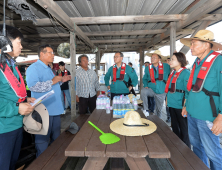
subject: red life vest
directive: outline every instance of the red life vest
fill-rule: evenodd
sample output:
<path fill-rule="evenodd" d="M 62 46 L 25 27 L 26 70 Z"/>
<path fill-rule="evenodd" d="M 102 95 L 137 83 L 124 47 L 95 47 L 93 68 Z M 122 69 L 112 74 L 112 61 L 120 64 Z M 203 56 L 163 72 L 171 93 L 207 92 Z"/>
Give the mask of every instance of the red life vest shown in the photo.
<path fill-rule="evenodd" d="M 68 74 L 68 72 L 65 68 L 64 72 L 64 76 L 67 76 Z M 62 76 L 62 71 L 60 70 L 59 76 Z"/>
<path fill-rule="evenodd" d="M 162 62 L 159 62 L 158 69 L 159 75 L 158 76 L 158 80 L 162 81 L 163 80 L 163 76 L 164 68 Z M 153 65 L 151 64 L 149 64 L 149 70 L 151 81 L 152 83 L 156 83 L 156 80 L 154 74 Z"/>
<path fill-rule="evenodd" d="M 124 63 L 123 62 L 121 66 L 120 77 L 118 78 L 116 78 L 117 66 L 116 68 L 114 63 L 113 68 L 113 80 L 111 81 L 116 82 L 116 80 L 123 80 L 125 75 L 126 64 Z"/>
<path fill-rule="evenodd" d="M 18 103 L 19 101 L 19 103 L 25 100 L 27 95 L 26 93 L 26 89 L 24 81 L 22 75 L 21 76 L 20 72 L 16 66 L 15 68 L 19 76 L 19 78 L 21 82 L 21 84 L 19 81 L 15 76 L 12 71 L 8 66 L 6 63 L 5 71 L 4 72 L 0 69 L 4 76 L 15 93 L 17 97 L 19 97 Z M 0 64 L 1 68 L 2 66 L 2 64 Z"/>
<path fill-rule="evenodd" d="M 168 93 L 170 83 L 172 76 L 173 76 L 173 81 L 172 79 L 170 91 L 171 93 L 175 93 L 176 89 L 176 82 L 181 72 L 185 69 L 187 69 L 185 67 L 181 67 L 176 73 L 174 76 L 173 75 L 173 74 L 175 70 L 175 69 L 172 71 L 167 81 L 165 89 L 165 93 Z"/>
<path fill-rule="evenodd" d="M 221 54 L 217 52 L 213 52 L 208 56 L 202 65 L 197 77 L 195 84 L 193 86 L 193 79 L 194 73 L 196 66 L 196 64 L 194 63 L 191 74 L 190 75 L 187 86 L 187 90 L 190 91 L 193 87 L 193 92 L 198 92 L 203 91 L 206 95 L 210 97 L 210 103 L 213 115 L 213 117 L 215 117 L 217 116 L 217 112 L 215 102 L 214 104 L 213 96 L 219 96 L 219 94 L 220 93 L 216 92 L 209 91 L 203 87 L 204 83 L 211 68 L 213 64 L 216 59 L 216 58 Z"/>

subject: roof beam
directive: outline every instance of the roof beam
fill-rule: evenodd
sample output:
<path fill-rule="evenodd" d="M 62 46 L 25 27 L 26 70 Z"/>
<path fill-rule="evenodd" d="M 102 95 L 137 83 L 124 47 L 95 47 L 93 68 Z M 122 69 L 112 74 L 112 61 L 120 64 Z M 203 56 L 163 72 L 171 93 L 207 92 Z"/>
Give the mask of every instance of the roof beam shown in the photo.
<path fill-rule="evenodd" d="M 172 15 L 154 15 L 134 16 L 117 16 L 97 17 L 80 17 L 70 18 L 72 22 L 73 22 L 77 25 L 81 25 L 100 24 L 109 24 L 128 23 L 137 23 L 156 22 L 167 22 L 183 20 L 187 17 L 188 14 L 176 14 Z M 22 26 L 33 25 L 33 23 L 32 21 L 12 20 L 6 20 L 6 24 L 8 25 L 17 26 Z M 37 21 L 35 25 L 36 26 L 52 26 L 52 20 L 51 22 L 49 18 L 46 18 L 42 19 L 36 19 Z M 207 14 L 200 20 L 212 20 L 212 21 L 220 19 L 222 14 Z M 0 21 L 0 24 L 4 23 L 2 22 L 4 21 Z"/>
<path fill-rule="evenodd" d="M 178 22 L 176 26 L 176 31 L 177 31 L 196 21 L 197 20 L 202 19 L 204 16 L 205 15 L 210 12 L 217 8 L 221 5 L 222 5 L 222 0 L 216 0 L 212 1 L 207 1 L 201 6 L 187 15 L 185 20 L 181 21 Z M 167 31 L 161 34 L 156 36 L 152 41 L 151 43 L 147 44 L 147 48 L 149 48 L 153 46 L 161 41 L 166 38 L 170 36 L 170 30 L 168 27 Z"/>
<path fill-rule="evenodd" d="M 32 0 L 35 1 L 37 3 L 52 15 L 59 21 L 68 28 L 71 32 L 75 32 L 79 38 L 80 38 L 92 48 L 94 48 L 94 44 L 91 41 L 77 25 L 73 23 L 73 22 L 67 14 L 63 11 L 59 5 L 52 0 L 37 0 L 39 1 Z"/>
<path fill-rule="evenodd" d="M 113 31 L 95 32 L 84 32 L 86 36 L 107 36 L 124 35 L 140 35 L 155 34 L 159 34 L 164 32 L 168 29 L 159 29 L 155 30 L 144 30 L 126 31 Z M 33 34 L 23 35 L 25 39 L 26 38 L 44 38 L 61 37 L 69 37 L 70 35 L 66 33 L 59 33 L 55 34 Z M 193 31 L 194 30 L 190 29 L 179 30 L 178 34 L 189 34 L 193 32 Z"/>
<path fill-rule="evenodd" d="M 146 42 L 151 41 L 151 38 L 139 38 L 135 39 L 115 39 L 101 40 L 92 40 L 93 43 L 98 44 L 98 43 L 101 44 L 106 43 L 104 44 L 115 43 L 121 43 L 136 42 Z"/>
<path fill-rule="evenodd" d="M 207 26 L 212 22 L 210 21 L 203 21 L 198 27 L 195 31 L 191 36 L 192 37 L 194 37 L 199 30 L 203 30 L 207 28 Z M 184 53 L 186 56 L 186 54 L 189 50 L 190 48 L 189 47 L 184 45 L 180 50 L 180 52 Z"/>

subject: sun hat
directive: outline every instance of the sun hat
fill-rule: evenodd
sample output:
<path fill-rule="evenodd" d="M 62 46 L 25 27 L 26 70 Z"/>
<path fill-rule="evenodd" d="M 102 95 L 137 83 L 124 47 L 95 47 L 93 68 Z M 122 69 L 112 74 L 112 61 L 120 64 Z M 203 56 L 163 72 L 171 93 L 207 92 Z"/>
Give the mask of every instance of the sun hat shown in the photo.
<path fill-rule="evenodd" d="M 70 128 L 65 131 L 67 132 L 71 132 L 69 133 L 76 134 L 79 130 L 79 128 L 77 124 L 73 122 L 72 122 L 69 127 Z"/>
<path fill-rule="evenodd" d="M 49 115 L 46 107 L 41 103 L 35 107 L 35 108 L 33 112 L 28 115 L 25 115 L 23 119 L 24 129 L 27 132 L 31 134 L 36 134 L 47 135 L 49 126 Z"/>
<path fill-rule="evenodd" d="M 113 121 L 110 125 L 110 129 L 114 132 L 121 135 L 126 136 L 141 136 L 150 134 L 154 132 L 157 128 L 155 124 L 153 122 L 146 119 L 140 117 L 139 113 L 135 111 L 130 111 L 125 114 L 124 118 Z"/>
<path fill-rule="evenodd" d="M 184 38 L 180 39 L 180 42 L 185 45 L 189 47 L 191 46 L 191 43 L 189 43 L 193 40 L 198 40 L 211 43 L 213 45 L 212 50 L 217 51 L 222 50 L 222 45 L 219 43 L 213 41 L 215 41 L 214 38 L 214 33 L 208 30 L 202 30 L 198 31 L 194 37 L 188 38 Z"/>
<path fill-rule="evenodd" d="M 133 94 L 129 94 L 128 96 L 130 100 L 131 104 L 132 102 L 133 96 L 136 96 Z M 137 104 L 142 104 L 144 102 L 142 100 L 138 99 L 137 100 Z"/>
<path fill-rule="evenodd" d="M 162 57 L 160 58 L 163 58 L 164 57 L 159 50 L 157 50 L 155 51 L 152 53 L 150 53 L 148 52 L 144 54 L 150 57 L 154 54 L 156 54 Z"/>

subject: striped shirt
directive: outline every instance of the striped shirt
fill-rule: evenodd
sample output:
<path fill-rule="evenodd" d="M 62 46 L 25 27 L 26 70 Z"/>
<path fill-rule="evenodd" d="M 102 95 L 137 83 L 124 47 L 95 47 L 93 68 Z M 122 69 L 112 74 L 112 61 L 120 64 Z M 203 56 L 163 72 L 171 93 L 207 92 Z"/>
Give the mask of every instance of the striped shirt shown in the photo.
<path fill-rule="evenodd" d="M 97 75 L 96 75 L 95 71 L 92 70 L 88 68 L 88 70 L 87 71 L 80 67 L 80 68 L 76 70 L 76 95 L 79 97 L 87 98 L 92 97 L 96 95 L 96 91 L 100 91 L 100 87 Z"/>

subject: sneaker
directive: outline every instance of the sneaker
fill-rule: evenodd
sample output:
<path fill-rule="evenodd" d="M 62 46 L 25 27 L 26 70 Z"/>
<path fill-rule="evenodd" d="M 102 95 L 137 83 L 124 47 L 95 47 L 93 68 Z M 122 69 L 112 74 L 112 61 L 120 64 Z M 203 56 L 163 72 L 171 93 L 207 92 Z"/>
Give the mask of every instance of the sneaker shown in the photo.
<path fill-rule="evenodd" d="M 149 116 L 149 111 L 145 110 L 143 110 L 144 115 L 147 117 Z"/>
<path fill-rule="evenodd" d="M 61 114 L 66 114 L 66 110 L 63 110 L 65 111 Z"/>
<path fill-rule="evenodd" d="M 166 122 L 169 123 L 171 122 L 171 118 L 169 117 L 168 116 Z"/>

